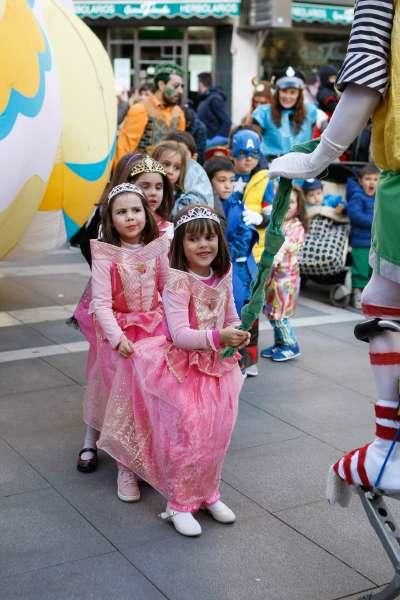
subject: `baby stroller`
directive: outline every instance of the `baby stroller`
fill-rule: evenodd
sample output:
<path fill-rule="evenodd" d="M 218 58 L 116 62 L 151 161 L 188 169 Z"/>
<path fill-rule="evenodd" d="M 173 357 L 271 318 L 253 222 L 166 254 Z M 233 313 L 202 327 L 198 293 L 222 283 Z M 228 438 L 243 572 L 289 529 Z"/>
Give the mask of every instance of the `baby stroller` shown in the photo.
<path fill-rule="evenodd" d="M 315 206 L 309 211 L 309 228 L 300 257 L 300 269 L 303 288 L 309 279 L 319 285 L 329 286 L 329 300 L 335 307 L 348 307 L 351 298 L 352 288 L 349 247 L 350 222 L 346 216 L 336 214 L 334 209 L 328 206 Z M 356 168 L 361 166 L 365 163 L 345 162 L 331 164 L 324 179 L 324 192 L 339 195 L 345 199 L 345 186 L 348 178 L 354 176 Z"/>

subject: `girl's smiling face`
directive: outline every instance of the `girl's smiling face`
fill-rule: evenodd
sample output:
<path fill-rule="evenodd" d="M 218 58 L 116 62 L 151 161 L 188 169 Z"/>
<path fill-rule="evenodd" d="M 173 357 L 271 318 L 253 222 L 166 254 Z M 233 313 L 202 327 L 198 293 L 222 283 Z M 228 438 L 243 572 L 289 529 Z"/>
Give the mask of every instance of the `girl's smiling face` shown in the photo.
<path fill-rule="evenodd" d="M 115 198 L 112 207 L 111 215 L 113 225 L 118 234 L 121 241 L 131 244 L 135 244 L 140 243 L 142 233 L 146 223 L 146 217 L 141 198 L 132 192 L 120 194 Z"/>
<path fill-rule="evenodd" d="M 164 166 L 168 179 L 174 187 L 178 181 L 181 174 L 182 168 L 182 161 L 181 157 L 178 152 L 167 150 L 160 155 L 159 162 Z"/>
<path fill-rule="evenodd" d="M 157 211 L 157 209 L 161 206 L 163 198 L 163 181 L 161 173 L 141 173 L 135 180 L 135 184 L 139 186 L 144 191 L 148 201 L 149 206 L 153 214 Z"/>
<path fill-rule="evenodd" d="M 186 233 L 183 240 L 183 249 L 189 270 L 197 274 L 198 275 L 206 277 L 210 274 L 210 267 L 218 253 L 218 235 L 212 231 L 208 233 L 206 232 L 196 234 Z"/>

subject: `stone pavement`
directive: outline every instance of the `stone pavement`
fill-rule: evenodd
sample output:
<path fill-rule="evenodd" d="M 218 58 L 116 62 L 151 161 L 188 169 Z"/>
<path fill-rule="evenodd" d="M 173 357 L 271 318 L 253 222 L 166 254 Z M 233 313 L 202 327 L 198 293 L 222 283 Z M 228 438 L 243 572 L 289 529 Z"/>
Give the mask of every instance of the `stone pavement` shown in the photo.
<path fill-rule="evenodd" d="M 74 464 L 82 441 L 81 402 L 83 392 L 86 346 L 80 333 L 64 324 L 87 281 L 87 268 L 77 251 L 65 250 L 22 264 L 0 262 L 0 600 L 336 600 L 356 597 L 366 590 L 377 588 L 391 579 L 393 572 L 355 496 L 348 510 L 329 506 L 323 497 L 328 466 L 345 451 L 371 439 L 373 432 L 373 385 L 368 365 L 367 346 L 353 340 L 352 329 L 359 314 L 302 296 L 295 321 L 303 357 L 289 363 L 275 364 L 261 358 L 259 377 L 246 380 L 240 400 L 240 414 L 223 474 L 222 496 L 238 515 L 234 526 L 219 525 L 204 514 L 199 515 L 204 534 L 198 539 L 185 539 L 157 517 L 164 507 L 163 498 L 144 485 L 142 502 L 129 505 L 118 500 L 115 488 L 115 466 L 104 454 L 96 474 L 78 474 Z M 263 322 L 262 345 L 270 344 L 271 333 Z"/>

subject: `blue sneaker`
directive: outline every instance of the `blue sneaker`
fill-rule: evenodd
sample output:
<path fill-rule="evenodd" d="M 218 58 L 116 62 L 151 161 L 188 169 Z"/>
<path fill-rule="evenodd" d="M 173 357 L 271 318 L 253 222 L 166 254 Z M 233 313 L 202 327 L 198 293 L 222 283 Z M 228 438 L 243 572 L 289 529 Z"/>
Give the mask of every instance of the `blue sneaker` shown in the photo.
<path fill-rule="evenodd" d="M 298 344 L 288 345 L 281 346 L 276 348 L 271 357 L 272 361 L 278 362 L 282 362 L 286 361 L 291 360 L 300 356 L 301 355 Z"/>
<path fill-rule="evenodd" d="M 267 347 L 261 350 L 260 355 L 265 358 L 272 358 L 274 352 L 280 347 L 274 344 L 274 345 Z"/>

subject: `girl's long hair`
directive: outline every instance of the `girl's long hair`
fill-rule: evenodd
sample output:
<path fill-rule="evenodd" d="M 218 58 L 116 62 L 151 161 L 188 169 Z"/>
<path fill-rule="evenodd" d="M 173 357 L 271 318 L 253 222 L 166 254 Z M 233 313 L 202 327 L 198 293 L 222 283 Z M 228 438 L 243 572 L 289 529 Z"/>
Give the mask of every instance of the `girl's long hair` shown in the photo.
<path fill-rule="evenodd" d="M 190 221 L 179 226 L 175 231 L 171 245 L 170 256 L 170 267 L 184 271 L 189 271 L 189 267 L 184 253 L 183 242 L 186 235 L 194 236 L 215 234 L 218 238 L 218 251 L 217 255 L 211 264 L 211 266 L 215 274 L 220 277 L 224 276 L 230 269 L 230 260 L 228 248 L 220 226 L 215 220 L 204 218 L 199 218 Z M 190 209 L 193 209 L 193 205 L 182 210 L 176 215 L 175 222 Z"/>
<path fill-rule="evenodd" d="M 118 162 L 115 168 L 109 181 L 105 187 L 98 203 L 98 205 L 102 205 L 107 202 L 108 195 L 112 188 L 119 184 L 128 182 L 132 182 L 129 177 L 129 173 L 137 157 L 144 157 L 140 153 L 136 152 L 125 154 Z"/>
<path fill-rule="evenodd" d="M 121 246 L 121 240 L 113 224 L 112 215 L 112 210 L 115 200 L 119 197 L 120 193 L 108 201 L 108 199 L 103 203 L 103 207 L 101 219 L 101 230 L 100 241 L 102 241 L 117 246 Z M 140 198 L 145 214 L 145 226 L 141 235 L 141 242 L 145 245 L 157 238 L 159 235 L 158 227 L 151 210 L 146 199 L 145 194 L 141 195 L 130 192 Z"/>
<path fill-rule="evenodd" d="M 306 108 L 304 102 L 304 94 L 302 89 L 299 89 L 299 95 L 296 103 L 293 108 L 293 113 L 291 116 L 291 121 L 294 132 L 298 133 L 300 130 L 306 117 Z M 279 89 L 277 89 L 272 101 L 271 108 L 271 116 L 274 123 L 277 127 L 281 126 L 282 111 L 283 109 L 280 103 L 279 98 Z"/>
<path fill-rule="evenodd" d="M 175 185 L 178 191 L 181 192 L 184 190 L 184 181 L 186 174 L 187 170 L 188 162 L 190 158 L 188 149 L 186 147 L 183 143 L 174 141 L 163 141 L 156 146 L 151 153 L 152 158 L 162 163 L 161 157 L 164 152 L 172 152 L 176 153 L 180 156 L 181 160 L 181 172 L 178 180 Z"/>
<path fill-rule="evenodd" d="M 305 197 L 303 192 L 301 188 L 297 185 L 293 185 L 292 188 L 295 193 L 296 193 L 297 197 L 297 212 L 296 216 L 302 224 L 305 232 L 307 232 L 308 228 L 308 219 L 306 209 Z"/>

